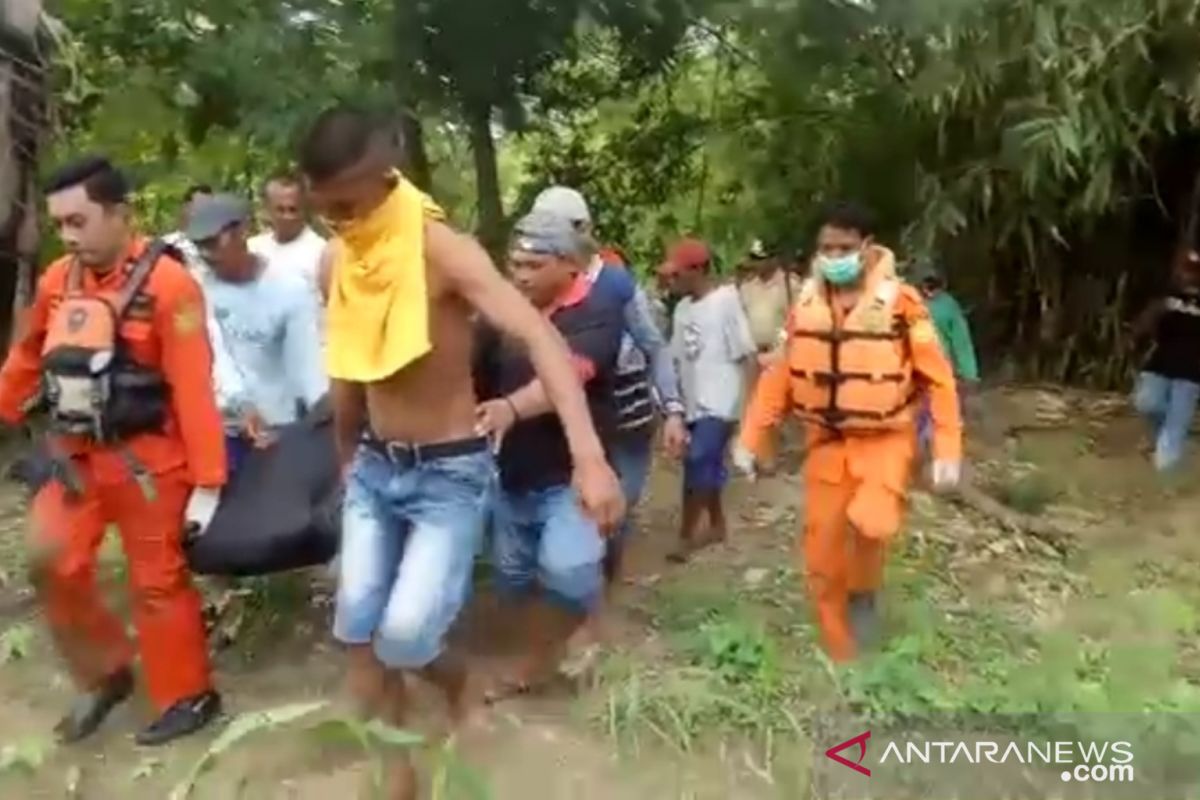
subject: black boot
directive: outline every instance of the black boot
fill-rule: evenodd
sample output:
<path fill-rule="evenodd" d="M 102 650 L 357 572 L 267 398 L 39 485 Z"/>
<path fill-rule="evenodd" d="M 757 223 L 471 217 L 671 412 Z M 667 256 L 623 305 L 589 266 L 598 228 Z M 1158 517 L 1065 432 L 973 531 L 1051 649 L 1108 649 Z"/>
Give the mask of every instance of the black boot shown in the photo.
<path fill-rule="evenodd" d="M 79 741 L 93 734 L 101 725 L 113 709 L 130 697 L 134 686 L 133 674 L 129 668 L 122 668 L 108 677 L 95 689 L 79 697 L 72 705 L 67 715 L 54 727 L 55 734 L 62 743 L 71 743 Z"/>
<path fill-rule="evenodd" d="M 848 600 L 848 614 L 851 627 L 857 645 L 860 650 L 869 650 L 874 648 L 878 643 L 880 635 L 880 624 L 875 592 L 865 592 L 863 593 L 850 593 Z"/>
<path fill-rule="evenodd" d="M 197 732 L 215 719 L 221 712 L 221 699 L 218 693 L 210 691 L 203 694 L 177 702 L 165 711 L 159 718 L 136 736 L 135 743 L 141 746 L 156 746 L 163 745 L 178 738 Z"/>

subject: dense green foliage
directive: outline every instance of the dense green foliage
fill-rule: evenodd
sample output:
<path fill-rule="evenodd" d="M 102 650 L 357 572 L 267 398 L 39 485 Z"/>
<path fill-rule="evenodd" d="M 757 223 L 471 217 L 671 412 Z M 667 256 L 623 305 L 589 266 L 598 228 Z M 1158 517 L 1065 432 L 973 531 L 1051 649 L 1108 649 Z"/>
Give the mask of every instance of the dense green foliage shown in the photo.
<path fill-rule="evenodd" d="M 1196 124 L 1200 115 L 1200 0 L 622 0 L 543 3 L 526 0 L 313 0 L 183 3 L 178 0 L 63 0 L 57 9 L 73 36 L 60 58 L 58 98 L 63 130 L 58 152 L 99 147 L 138 167 L 147 181 L 150 218 L 166 225 L 183 185 L 198 179 L 246 189 L 288 157 L 297 126 L 334 98 L 351 98 L 391 111 L 407 142 L 409 171 L 497 250 L 507 223 L 547 181 L 571 182 L 589 194 L 605 239 L 623 244 L 643 267 L 659 257 L 664 241 L 689 231 L 709 237 L 730 265 L 754 237 L 803 248 L 820 203 L 839 196 L 863 199 L 880 212 L 883 236 L 907 257 L 938 256 L 972 309 L 987 349 L 1040 377 L 1120 382 L 1134 361 L 1124 322 L 1154 287 L 1195 215 Z"/>

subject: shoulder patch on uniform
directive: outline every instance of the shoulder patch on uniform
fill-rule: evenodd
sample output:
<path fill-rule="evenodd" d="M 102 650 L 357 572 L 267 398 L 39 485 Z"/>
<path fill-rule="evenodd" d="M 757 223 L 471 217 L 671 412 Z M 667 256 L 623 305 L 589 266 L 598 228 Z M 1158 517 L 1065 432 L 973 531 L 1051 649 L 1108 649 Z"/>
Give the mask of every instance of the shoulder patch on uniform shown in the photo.
<path fill-rule="evenodd" d="M 890 303 L 897 298 L 901 290 L 901 285 L 898 281 L 889 278 L 879 282 L 876 293 L 876 299 L 885 303 Z"/>
<path fill-rule="evenodd" d="M 176 333 L 182 335 L 189 335 L 200 329 L 203 324 L 203 313 L 199 303 L 192 301 L 185 304 L 175 311 L 173 318 L 173 325 Z"/>
<path fill-rule="evenodd" d="M 927 344 L 933 342 L 937 339 L 937 333 L 931 321 L 927 318 L 921 318 L 913 323 L 910 329 L 910 337 L 913 342 L 919 344 Z"/>

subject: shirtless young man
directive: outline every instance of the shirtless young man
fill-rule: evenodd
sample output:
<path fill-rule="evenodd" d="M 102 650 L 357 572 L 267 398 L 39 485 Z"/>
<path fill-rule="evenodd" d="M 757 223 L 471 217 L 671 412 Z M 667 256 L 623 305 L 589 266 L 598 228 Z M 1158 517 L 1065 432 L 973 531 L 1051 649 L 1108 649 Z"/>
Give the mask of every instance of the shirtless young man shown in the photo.
<path fill-rule="evenodd" d="M 624 512 L 622 494 L 592 424 L 583 390 L 562 337 L 498 271 L 478 243 L 439 221 L 437 209 L 394 170 L 392 147 L 367 115 L 351 108 L 334 108 L 320 115 L 300 147 L 299 162 L 308 180 L 314 206 L 335 229 L 329 292 L 327 359 L 330 369 L 337 444 L 347 483 L 335 636 L 350 648 L 350 689 L 365 711 L 379 713 L 387 724 L 402 724 L 407 704 L 401 670 L 415 670 L 443 690 L 454 716 L 463 715 L 466 672 L 463 664 L 444 648 L 443 638 L 467 598 L 475 554 L 479 551 L 496 475 L 490 442 L 477 436 L 472 369 L 475 312 L 506 334 L 522 341 L 561 419 L 574 465 L 573 484 L 585 513 L 606 529 L 618 524 Z M 416 779 L 407 759 L 389 774 L 389 798 L 416 798 Z"/>

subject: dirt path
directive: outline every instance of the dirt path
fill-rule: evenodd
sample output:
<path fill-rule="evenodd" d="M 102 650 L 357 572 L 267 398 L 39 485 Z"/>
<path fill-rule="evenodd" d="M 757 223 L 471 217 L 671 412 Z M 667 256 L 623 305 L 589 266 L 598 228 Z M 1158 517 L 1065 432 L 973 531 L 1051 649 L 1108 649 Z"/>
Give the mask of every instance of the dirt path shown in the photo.
<path fill-rule="evenodd" d="M 138 750 L 129 739 L 148 712 L 144 701 L 118 710 L 95 740 L 71 749 L 48 749 L 45 738 L 70 696 L 68 680 L 56 663 L 34 609 L 15 575 L 6 577 L 7 609 L 0 608 L 0 630 L 20 627 L 33 633 L 25 652 L 0 668 L 0 743 L 45 750 L 45 763 L 30 776 L 19 769 L 0 776 L 0 797 L 163 799 L 208 746 L 210 735 L 161 751 Z M 457 743 L 458 758 L 478 774 L 495 798 L 661 798 L 666 797 L 729 798 L 731 779 L 699 758 L 681 758 L 671 752 L 619 758 L 601 732 L 580 719 L 568 691 L 545 699 L 514 701 L 483 714 L 482 724 Z M 327 635 L 327 603 L 319 609 L 288 607 L 280 612 L 299 616 L 282 636 L 273 630 L 270 641 L 235 648 L 218 657 L 218 682 L 232 714 L 339 697 L 341 662 Z M 220 760 L 220 767 L 201 779 L 195 797 L 298 798 L 352 797 L 369 779 L 370 766 L 354 748 L 321 746 L 305 737 L 264 734 Z M 672 547 L 676 521 L 669 499 L 675 496 L 678 477 L 670 467 L 657 469 L 629 561 L 630 586 L 619 597 L 631 600 L 669 569 L 664 557 Z M 475 668 L 485 673 L 511 645 L 497 634 L 497 616 L 487 596 L 477 600 L 456 636 L 469 644 Z M 620 600 L 605 626 L 616 641 L 635 644 L 646 635 Z M 422 690 L 415 728 L 436 740 L 442 738 L 436 697 Z M 756 495 L 796 499 L 787 481 L 780 479 L 758 485 Z M 734 493 L 739 508 L 748 489 L 740 486 Z M 11 528 L 20 528 L 20 514 L 8 513 Z M 751 789 L 736 789 L 740 797 L 759 796 Z M 11 492 L 5 499 L 11 509 L 20 499 Z M 18 560 L 10 550 L 8 565 Z"/>

